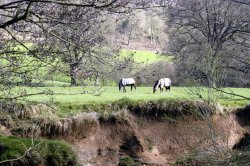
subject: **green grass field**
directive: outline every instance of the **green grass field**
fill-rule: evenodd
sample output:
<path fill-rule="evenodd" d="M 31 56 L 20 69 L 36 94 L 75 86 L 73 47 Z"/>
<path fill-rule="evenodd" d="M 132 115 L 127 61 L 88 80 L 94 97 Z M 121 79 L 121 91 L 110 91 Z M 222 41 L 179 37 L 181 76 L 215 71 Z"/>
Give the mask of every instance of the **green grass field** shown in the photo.
<path fill-rule="evenodd" d="M 133 101 L 145 101 L 166 99 L 173 100 L 196 100 L 194 91 L 192 88 L 178 87 L 172 87 L 171 92 L 165 93 L 167 92 L 161 93 L 159 91 L 155 94 L 152 93 L 152 87 L 138 87 L 136 91 L 129 92 L 131 88 L 127 87 L 127 93 L 119 92 L 117 87 L 111 87 L 106 86 L 100 88 L 98 91 L 96 87 L 69 87 L 70 77 L 60 73 L 53 73 L 50 77 L 43 80 L 47 76 L 48 70 L 46 66 L 40 69 L 40 73 L 43 84 L 38 86 L 47 86 L 45 87 L 28 87 L 24 88 L 28 94 L 33 93 L 37 93 L 41 92 L 45 90 L 52 92 L 52 95 L 34 95 L 26 98 L 28 101 L 35 102 L 47 103 L 52 102 L 59 106 L 81 105 L 92 104 L 105 104 L 117 101 L 121 99 L 126 98 Z M 168 56 L 159 54 L 149 51 L 134 50 L 122 49 L 119 56 L 124 58 L 130 56 L 134 58 L 135 62 L 144 64 L 142 66 L 160 61 L 165 61 L 169 62 L 173 61 L 173 56 Z M 238 97 L 233 97 L 228 95 L 220 94 L 214 94 L 219 96 L 219 103 L 226 106 L 232 106 L 245 105 L 250 102 L 250 101 L 242 99 Z M 250 97 L 250 88 L 234 88 L 230 89 L 225 89 L 229 92 L 232 90 L 234 93 L 245 96 Z M 30 63 L 29 61 L 32 61 L 32 58 L 28 58 L 28 61 L 24 63 Z M 204 92 L 204 96 L 206 96 L 206 92 Z M 62 63 L 66 67 L 68 66 Z"/>
<path fill-rule="evenodd" d="M 192 88 L 178 87 L 173 87 L 170 92 L 159 93 L 159 89 L 154 95 L 152 92 L 152 87 L 137 87 L 137 91 L 130 91 L 130 87 L 126 87 L 127 93 L 119 92 L 118 87 L 105 87 L 101 87 L 98 91 L 96 87 L 39 87 L 33 88 L 29 87 L 25 88 L 28 93 L 34 93 L 41 92 L 45 90 L 49 90 L 55 94 L 49 95 L 37 95 L 26 98 L 30 101 L 43 102 L 50 102 L 52 99 L 54 103 L 63 104 L 71 104 L 75 105 L 75 104 L 79 105 L 88 104 L 103 104 L 113 102 L 119 100 L 123 98 L 127 98 L 131 100 L 137 101 L 141 100 L 142 101 L 156 100 L 163 99 L 186 100 L 193 100 L 197 99 Z M 226 95 L 221 93 L 217 94 L 220 99 L 219 100 L 220 103 L 226 106 L 231 106 L 244 105 L 250 102 L 239 97 Z M 245 96 L 250 97 L 250 88 L 227 88 L 226 91 L 231 92 Z M 206 91 L 203 95 L 205 96 Z"/>

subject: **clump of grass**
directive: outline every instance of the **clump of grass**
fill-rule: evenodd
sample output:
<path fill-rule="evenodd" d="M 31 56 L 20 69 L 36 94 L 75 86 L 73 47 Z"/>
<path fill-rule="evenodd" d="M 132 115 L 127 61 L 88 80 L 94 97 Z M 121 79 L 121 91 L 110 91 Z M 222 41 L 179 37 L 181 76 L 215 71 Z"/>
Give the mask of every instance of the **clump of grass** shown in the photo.
<path fill-rule="evenodd" d="M 127 108 L 132 107 L 138 105 L 138 103 L 141 101 L 132 100 L 127 97 L 123 97 L 125 98 L 122 98 L 118 100 L 111 103 L 112 107 L 118 109 Z"/>
<path fill-rule="evenodd" d="M 150 152 L 152 152 L 152 151 L 154 147 L 154 146 L 151 140 L 149 139 L 145 139 L 145 142 L 147 146 L 147 150 Z"/>
<path fill-rule="evenodd" d="M 32 140 L 29 138 L 21 138 L 12 136 L 10 137 L 4 136 L 0 136 L 0 142 L 3 147 L 4 144 L 5 149 L 0 156 L 0 161 L 5 163 L 2 163 L 7 166 L 14 165 L 27 165 L 34 166 L 44 163 L 42 164 L 49 165 L 63 165 L 61 166 L 76 165 L 77 163 L 77 158 L 74 152 L 68 144 L 64 142 L 60 141 L 47 140 L 45 139 L 35 140 L 32 144 Z M 11 160 L 9 162 L 5 162 L 4 161 L 9 160 Z"/>
<path fill-rule="evenodd" d="M 47 165 L 52 165 L 59 166 L 72 166 L 77 164 L 77 158 L 74 152 L 68 144 L 64 142 L 60 141 L 48 141 L 41 146 L 43 146 L 41 149 L 42 152 L 46 161 Z"/>
<path fill-rule="evenodd" d="M 237 151 L 239 150 L 231 152 L 230 157 L 220 161 L 215 162 L 214 166 L 215 165 L 226 166 L 230 165 L 234 166 L 238 166 L 249 165 L 250 161 L 250 151 Z"/>
<path fill-rule="evenodd" d="M 109 103 L 95 103 L 83 104 L 81 105 L 69 103 L 67 104 L 58 104 L 58 106 L 56 114 L 60 117 L 70 116 L 83 112 L 96 112 L 102 114 L 104 114 L 119 111 L 123 109 L 129 109 L 132 107 L 136 106 L 141 101 L 132 100 L 126 97 L 123 98 Z"/>
<path fill-rule="evenodd" d="M 24 118 L 25 110 L 26 105 L 22 103 L 18 102 L 10 101 L 3 101 L 5 102 L 0 102 L 0 111 L 1 115 L 6 116 L 4 115 L 9 115 L 13 118 Z"/>
<path fill-rule="evenodd" d="M 131 106 L 129 110 L 133 113 L 139 117 L 150 118 L 157 118 L 159 119 L 167 117 L 174 118 L 174 119 L 178 117 L 193 115 L 194 116 L 200 117 L 200 113 L 198 109 L 197 108 L 197 103 L 192 101 L 182 101 L 165 99 L 161 99 L 161 100 L 152 101 L 144 102 L 139 102 L 136 104 Z"/>
<path fill-rule="evenodd" d="M 137 162 L 132 158 L 128 156 L 124 156 L 126 157 L 122 157 L 120 158 L 118 166 L 139 166 L 142 165 L 138 162 Z"/>
<path fill-rule="evenodd" d="M 215 153 L 213 154 L 209 154 L 202 152 L 194 151 L 190 153 L 180 157 L 177 159 L 175 164 L 178 166 L 188 166 L 197 165 L 212 166 L 210 165 L 219 166 L 229 166 L 227 165 L 237 166 L 248 165 L 250 162 L 250 151 L 234 150 L 232 151 L 228 151 L 227 153 L 227 157 L 218 157 L 221 156 Z"/>
<path fill-rule="evenodd" d="M 197 151 L 194 151 L 190 153 L 183 156 L 181 156 L 178 158 L 177 159 L 175 164 L 178 166 L 185 166 L 198 165 L 196 164 L 201 165 L 209 165 L 210 161 L 209 164 L 207 161 L 207 163 L 203 161 L 203 157 L 201 157 Z"/>
<path fill-rule="evenodd" d="M 202 115 L 201 110 L 198 109 L 201 107 L 207 107 L 204 103 L 186 100 L 180 101 L 181 100 L 167 99 L 163 99 L 147 101 L 139 100 L 132 100 L 126 97 L 122 98 L 109 104 L 108 103 L 104 104 L 92 104 L 84 105 L 86 106 L 81 108 L 88 112 L 97 112 L 101 114 L 105 117 L 105 114 L 109 115 L 113 112 L 118 112 L 122 110 L 127 110 L 136 115 L 139 117 L 153 118 L 157 117 L 158 118 L 163 118 L 167 116 L 171 117 L 172 118 L 181 117 L 179 116 L 193 115 L 197 117 L 201 117 Z"/>

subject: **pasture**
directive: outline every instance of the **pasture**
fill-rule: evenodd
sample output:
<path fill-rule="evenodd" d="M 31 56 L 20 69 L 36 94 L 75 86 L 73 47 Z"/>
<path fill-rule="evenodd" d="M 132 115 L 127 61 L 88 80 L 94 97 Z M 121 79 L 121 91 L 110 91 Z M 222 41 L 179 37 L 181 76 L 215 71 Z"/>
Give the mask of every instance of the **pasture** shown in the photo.
<path fill-rule="evenodd" d="M 119 92 L 118 87 L 105 86 L 98 89 L 95 87 L 87 86 L 89 87 L 83 87 L 77 86 L 79 87 L 24 87 L 27 93 L 36 93 L 44 91 L 48 91 L 53 92 L 49 95 L 36 95 L 25 98 L 29 101 L 37 103 L 47 103 L 56 105 L 59 109 L 61 115 L 67 115 L 81 111 L 81 107 L 85 105 L 90 105 L 98 107 L 98 105 L 109 104 L 124 99 L 128 99 L 129 101 L 138 102 L 152 101 L 161 100 L 195 100 L 199 99 L 192 93 L 198 88 L 186 87 L 172 87 L 170 92 L 166 92 L 160 93 L 159 88 L 155 94 L 153 94 L 153 87 L 137 87 L 137 91 L 130 91 L 130 87 L 126 87 L 127 91 L 126 93 Z M 250 101 L 239 97 L 234 96 L 230 96 L 225 94 L 214 92 L 213 96 L 216 94 L 219 98 L 218 100 L 221 105 L 228 106 L 243 106 L 249 103 Z M 250 97 L 250 88 L 225 88 L 224 91 L 231 92 L 248 97 Z M 207 94 L 204 90 L 204 96 Z"/>
<path fill-rule="evenodd" d="M 138 63 L 149 64 L 160 61 L 169 61 L 169 62 L 173 61 L 174 56 L 169 56 L 158 54 L 152 51 L 140 50 L 134 50 L 122 49 L 120 52 L 120 56 L 123 57 L 127 57 L 131 56 L 137 64 Z"/>

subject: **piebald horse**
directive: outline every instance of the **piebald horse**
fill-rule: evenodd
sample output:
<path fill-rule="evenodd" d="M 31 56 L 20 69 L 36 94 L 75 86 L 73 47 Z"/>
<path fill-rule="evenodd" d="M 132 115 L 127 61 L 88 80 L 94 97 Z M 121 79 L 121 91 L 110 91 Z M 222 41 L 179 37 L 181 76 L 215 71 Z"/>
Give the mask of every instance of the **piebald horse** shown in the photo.
<path fill-rule="evenodd" d="M 167 88 L 166 89 L 166 93 L 168 89 L 170 91 L 171 84 L 171 80 L 168 78 L 160 78 L 160 79 L 156 81 L 153 87 L 153 93 L 155 93 L 159 86 L 160 90 L 160 92 L 163 92 L 163 87 Z"/>
<path fill-rule="evenodd" d="M 132 78 L 122 78 L 119 82 L 119 91 L 121 91 L 122 86 L 123 88 L 123 92 L 126 92 L 125 86 L 131 86 L 131 92 L 133 90 L 133 86 L 136 91 L 136 81 Z"/>

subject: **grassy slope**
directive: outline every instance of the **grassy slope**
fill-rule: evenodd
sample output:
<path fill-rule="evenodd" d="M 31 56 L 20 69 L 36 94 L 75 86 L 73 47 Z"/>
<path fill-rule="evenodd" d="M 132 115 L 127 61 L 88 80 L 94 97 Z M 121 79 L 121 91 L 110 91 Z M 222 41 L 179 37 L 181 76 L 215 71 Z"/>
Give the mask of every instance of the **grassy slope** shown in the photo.
<path fill-rule="evenodd" d="M 172 61 L 173 57 L 174 56 L 169 56 L 153 53 L 155 52 L 150 51 L 138 50 L 134 50 L 122 49 L 120 53 L 121 58 L 122 57 L 126 57 L 131 56 L 134 58 L 135 62 L 139 63 L 150 64 L 155 62 L 164 60 L 168 61 Z"/>

